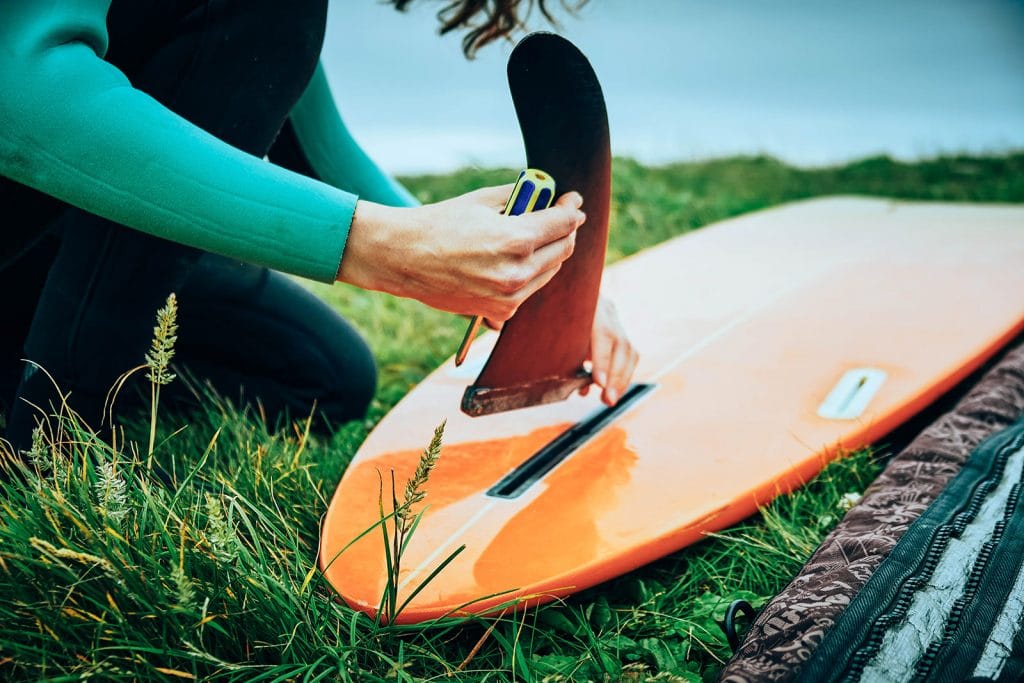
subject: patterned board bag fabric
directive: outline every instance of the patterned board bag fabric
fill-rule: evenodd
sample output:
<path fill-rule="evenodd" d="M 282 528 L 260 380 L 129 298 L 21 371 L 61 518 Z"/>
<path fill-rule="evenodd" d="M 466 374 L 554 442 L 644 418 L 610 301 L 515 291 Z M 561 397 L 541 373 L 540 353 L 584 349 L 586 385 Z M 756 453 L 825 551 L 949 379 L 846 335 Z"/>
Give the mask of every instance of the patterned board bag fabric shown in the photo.
<path fill-rule="evenodd" d="M 1019 343 L 1001 357 L 955 407 L 919 434 L 889 465 L 811 557 L 798 576 L 760 612 L 720 679 L 731 683 L 755 681 L 1024 681 L 1024 501 L 1020 501 L 1024 475 L 1024 344 Z"/>

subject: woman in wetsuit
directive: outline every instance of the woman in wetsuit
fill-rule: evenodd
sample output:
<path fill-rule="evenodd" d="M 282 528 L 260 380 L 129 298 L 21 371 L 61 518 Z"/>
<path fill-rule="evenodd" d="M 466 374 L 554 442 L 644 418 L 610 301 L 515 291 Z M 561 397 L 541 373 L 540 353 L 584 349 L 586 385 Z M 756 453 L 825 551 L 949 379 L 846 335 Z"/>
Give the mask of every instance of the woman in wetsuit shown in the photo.
<path fill-rule="evenodd" d="M 270 0 L 62 0 L 6 0 L 0 20 L 0 267 L 3 324 L 0 328 L 0 409 L 6 410 L 6 436 L 17 448 L 25 445 L 39 413 L 56 401 L 54 380 L 87 423 L 98 426 L 105 395 L 120 373 L 140 362 L 148 346 L 154 312 L 173 290 L 181 303 L 177 362 L 225 396 L 246 403 L 258 402 L 271 420 L 289 410 L 306 415 L 314 402 L 325 422 L 338 423 L 363 414 L 375 387 L 374 361 L 362 339 L 341 317 L 278 271 L 323 281 L 338 280 L 417 299 L 442 310 L 506 320 L 532 292 L 548 281 L 571 252 L 575 231 L 585 219 L 578 195 L 564 195 L 552 209 L 516 219 L 516 234 L 500 211 L 509 188 L 487 188 L 437 204 L 419 206 L 403 188 L 380 171 L 352 140 L 337 114 L 318 60 L 324 33 L 326 0 L 283 3 Z M 594 328 L 595 376 L 605 378 L 605 399 L 612 403 L 628 382 L 636 357 L 613 317 L 602 312 Z M 486 15 L 466 44 L 470 50 L 515 28 L 518 0 L 483 3 L 452 3 L 446 27 L 465 26 Z"/>

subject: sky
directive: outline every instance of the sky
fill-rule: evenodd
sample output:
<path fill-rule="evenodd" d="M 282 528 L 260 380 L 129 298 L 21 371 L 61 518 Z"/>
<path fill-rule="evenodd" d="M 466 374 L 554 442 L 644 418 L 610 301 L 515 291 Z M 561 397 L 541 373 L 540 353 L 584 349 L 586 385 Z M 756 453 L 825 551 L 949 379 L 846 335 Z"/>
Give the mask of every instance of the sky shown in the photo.
<path fill-rule="evenodd" d="M 592 0 L 574 16 L 560 10 L 557 31 L 577 44 L 590 59 L 605 91 L 614 153 L 654 164 L 743 154 L 769 154 L 801 166 L 830 165 L 879 154 L 912 159 L 957 152 L 995 153 L 1024 148 L 1024 0 Z M 379 0 L 335 0 L 331 3 L 323 57 L 340 111 L 356 138 L 383 167 L 394 173 L 442 172 L 463 166 L 522 166 L 524 155 L 504 72 L 512 43 L 491 44 L 470 62 L 461 55 L 461 35 L 438 36 L 436 13 L 444 0 L 418 0 L 406 14 Z M 535 11 L 529 28 L 551 30 Z"/>

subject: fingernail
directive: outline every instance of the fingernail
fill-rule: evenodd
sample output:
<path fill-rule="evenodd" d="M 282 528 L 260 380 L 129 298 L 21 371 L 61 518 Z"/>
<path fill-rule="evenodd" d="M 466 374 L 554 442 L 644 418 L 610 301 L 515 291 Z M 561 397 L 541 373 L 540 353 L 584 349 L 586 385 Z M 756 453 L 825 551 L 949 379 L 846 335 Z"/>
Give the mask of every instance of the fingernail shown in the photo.
<path fill-rule="evenodd" d="M 611 389 L 606 392 L 609 403 L 613 404 L 617 403 L 618 399 L 618 394 L 615 390 Z"/>
<path fill-rule="evenodd" d="M 583 202 L 583 197 L 578 193 L 574 193 L 572 198 L 573 204 L 578 210 L 582 206 Z"/>
<path fill-rule="evenodd" d="M 577 226 L 581 225 L 585 222 L 586 218 L 586 214 L 581 211 L 577 211 L 576 220 L 577 218 Z"/>
<path fill-rule="evenodd" d="M 596 371 L 593 376 L 595 382 L 599 385 L 603 387 L 605 383 L 605 376 L 604 372 L 600 371 Z"/>

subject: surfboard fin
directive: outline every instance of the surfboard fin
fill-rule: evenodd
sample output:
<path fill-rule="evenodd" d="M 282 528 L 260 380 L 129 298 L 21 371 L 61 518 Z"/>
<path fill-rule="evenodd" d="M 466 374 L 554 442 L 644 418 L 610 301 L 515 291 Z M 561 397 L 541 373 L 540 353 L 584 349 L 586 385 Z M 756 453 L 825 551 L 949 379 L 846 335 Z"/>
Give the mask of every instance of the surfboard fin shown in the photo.
<path fill-rule="evenodd" d="M 468 387 L 464 393 L 461 408 L 468 415 L 477 416 L 565 400 L 575 391 L 583 388 L 592 382 L 590 374 L 581 369 L 575 377 L 547 377 L 514 385 L 494 387 L 482 386 L 477 383 Z"/>
<path fill-rule="evenodd" d="M 525 144 L 528 167 L 544 169 L 557 179 L 559 194 L 575 190 L 583 196 L 587 220 L 577 233 L 574 252 L 548 284 L 529 298 L 504 326 L 489 359 L 474 384 L 466 388 L 460 408 L 468 415 L 477 416 L 563 400 L 592 381 L 583 364 L 589 356 L 590 338 L 597 303 L 607 243 L 611 180 L 611 160 L 607 116 L 601 87 L 588 60 L 571 42 L 555 34 L 542 32 L 527 35 L 511 53 L 507 70 L 510 89 Z"/>

